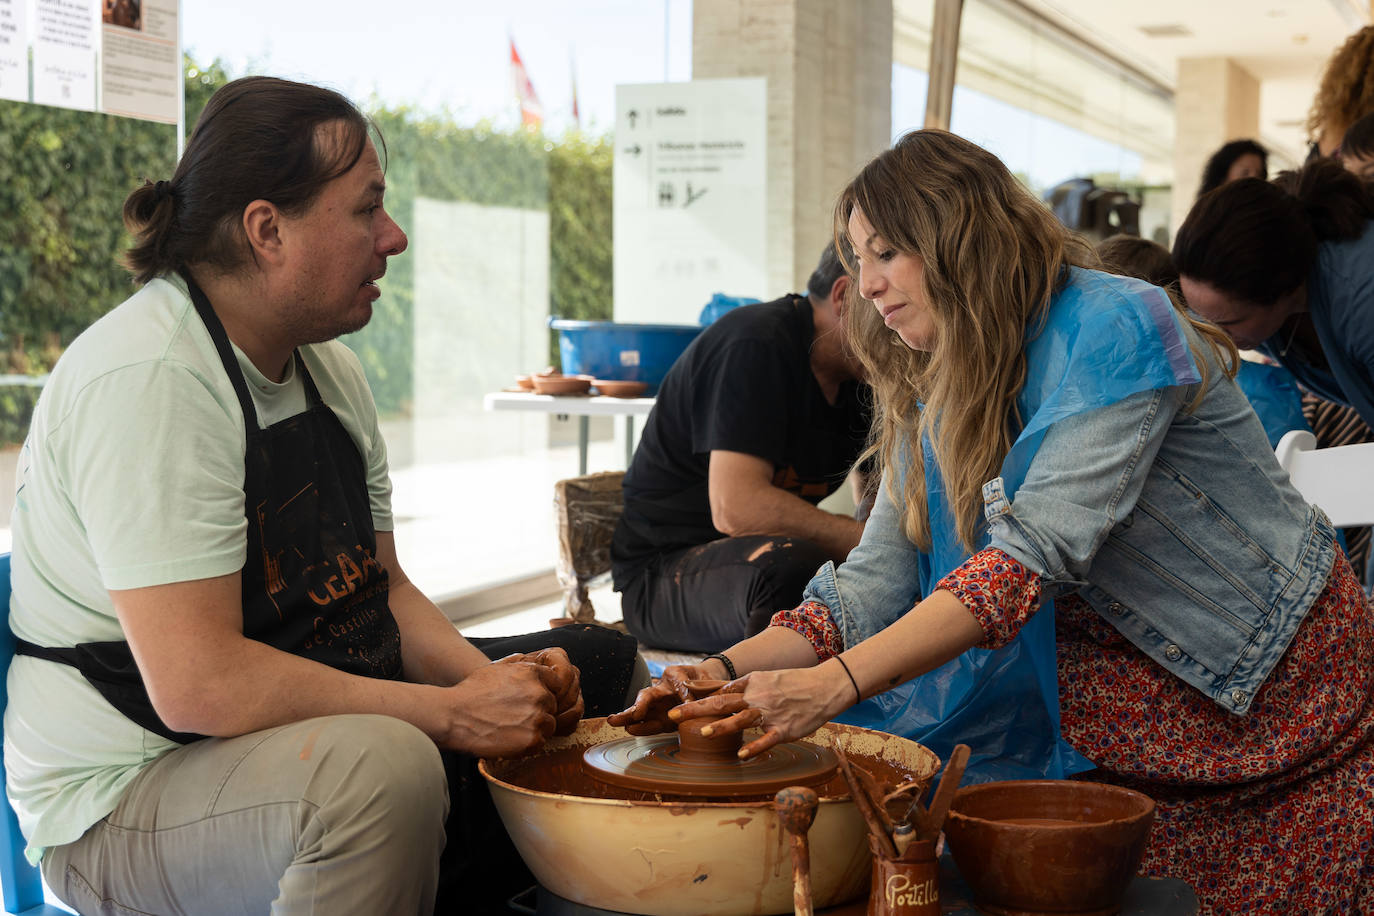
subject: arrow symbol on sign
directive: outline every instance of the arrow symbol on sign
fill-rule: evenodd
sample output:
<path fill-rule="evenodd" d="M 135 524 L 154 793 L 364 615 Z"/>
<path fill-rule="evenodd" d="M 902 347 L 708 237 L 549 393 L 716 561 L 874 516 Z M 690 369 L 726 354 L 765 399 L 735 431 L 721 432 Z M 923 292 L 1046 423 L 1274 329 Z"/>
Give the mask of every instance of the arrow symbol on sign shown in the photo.
<path fill-rule="evenodd" d="M 629 154 L 637 156 L 641 154 L 642 148 L 637 144 L 633 146 L 626 148 L 624 151 Z"/>
<path fill-rule="evenodd" d="M 636 120 L 638 115 L 637 110 L 631 109 L 628 113 L 628 117 L 631 129 L 634 129 Z"/>

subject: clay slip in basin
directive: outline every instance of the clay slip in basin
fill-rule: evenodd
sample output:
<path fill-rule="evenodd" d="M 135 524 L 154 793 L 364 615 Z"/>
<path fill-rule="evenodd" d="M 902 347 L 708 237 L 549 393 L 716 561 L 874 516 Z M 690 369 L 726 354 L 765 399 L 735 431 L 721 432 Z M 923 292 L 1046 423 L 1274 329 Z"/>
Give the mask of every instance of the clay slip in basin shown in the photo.
<path fill-rule="evenodd" d="M 1102 916 L 1118 913 L 1123 896 L 1140 863 L 1155 810 L 1155 802 L 1141 793 L 1101 783 L 1068 780 L 996 782 L 962 788 L 954 798 L 944 830 L 956 863 L 981 909 L 994 914 Z"/>

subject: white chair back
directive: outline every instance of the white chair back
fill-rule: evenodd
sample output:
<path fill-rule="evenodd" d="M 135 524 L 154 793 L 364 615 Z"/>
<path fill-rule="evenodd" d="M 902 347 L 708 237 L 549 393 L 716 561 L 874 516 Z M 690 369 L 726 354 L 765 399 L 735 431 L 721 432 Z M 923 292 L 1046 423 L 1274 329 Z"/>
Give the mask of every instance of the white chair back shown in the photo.
<path fill-rule="evenodd" d="M 1295 487 L 1307 501 L 1323 509 L 1335 527 L 1374 525 L 1374 442 L 1317 449 L 1314 434 L 1304 430 L 1291 430 L 1282 437 L 1275 450 L 1280 465 L 1288 472 Z"/>

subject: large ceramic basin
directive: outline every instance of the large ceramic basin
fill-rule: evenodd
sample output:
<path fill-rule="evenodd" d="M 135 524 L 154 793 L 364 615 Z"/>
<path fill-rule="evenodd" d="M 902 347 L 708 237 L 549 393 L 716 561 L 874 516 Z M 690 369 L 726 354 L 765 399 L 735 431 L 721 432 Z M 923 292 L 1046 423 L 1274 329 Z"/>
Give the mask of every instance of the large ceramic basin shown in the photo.
<path fill-rule="evenodd" d="M 625 737 L 623 730 L 606 725 L 604 719 L 588 719 L 569 737 L 551 740 L 533 761 L 483 761 L 480 766 L 505 824 L 522 857 L 543 887 L 563 898 L 586 906 L 649 916 L 751 916 L 793 912 L 790 839 L 777 817 L 771 801 L 626 800 L 535 789 L 520 784 L 540 759 L 565 760 L 574 752 L 558 753 Z M 866 893 L 871 863 L 866 827 L 839 777 L 819 789 L 821 800 L 809 835 L 812 900 L 816 908 L 845 903 Z M 940 765 L 934 753 L 914 742 L 858 727 L 831 723 L 806 740 L 828 745 L 832 739 L 857 763 L 894 781 L 912 777 L 929 781 Z"/>

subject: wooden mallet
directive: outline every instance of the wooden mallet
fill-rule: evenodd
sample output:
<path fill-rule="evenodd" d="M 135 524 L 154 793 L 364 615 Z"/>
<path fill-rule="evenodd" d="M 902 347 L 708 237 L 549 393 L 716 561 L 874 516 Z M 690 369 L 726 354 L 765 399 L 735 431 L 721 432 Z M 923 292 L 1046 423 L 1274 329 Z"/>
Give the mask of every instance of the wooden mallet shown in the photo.
<path fill-rule="evenodd" d="M 794 883 L 794 916 L 813 916 L 811 897 L 809 851 L 807 833 L 815 817 L 819 800 L 815 791 L 806 787 L 795 786 L 781 789 L 777 793 L 774 800 L 776 812 L 783 827 L 791 836 L 791 847 Z"/>

